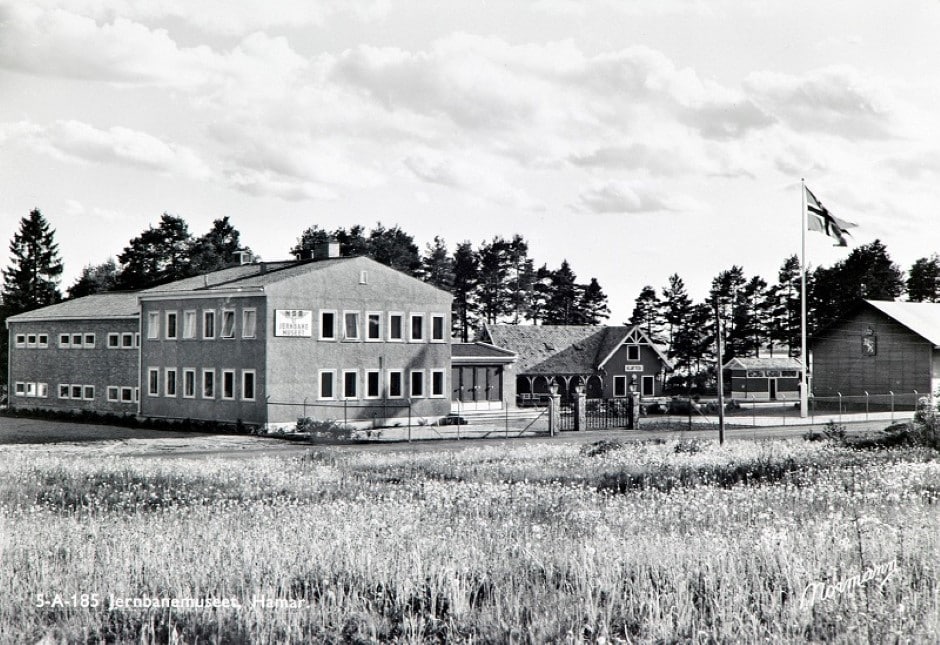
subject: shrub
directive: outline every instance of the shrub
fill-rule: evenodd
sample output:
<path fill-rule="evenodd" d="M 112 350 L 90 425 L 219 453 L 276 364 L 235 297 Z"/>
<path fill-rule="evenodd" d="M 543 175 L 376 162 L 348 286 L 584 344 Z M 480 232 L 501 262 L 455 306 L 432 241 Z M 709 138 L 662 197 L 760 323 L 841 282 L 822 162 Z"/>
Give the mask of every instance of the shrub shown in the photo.
<path fill-rule="evenodd" d="M 358 431 L 352 426 L 339 423 L 333 420 L 323 420 L 313 419 L 309 417 L 303 417 L 298 419 L 295 431 L 308 434 L 313 438 L 324 438 L 334 440 L 349 440 L 354 438 L 358 438 Z"/>

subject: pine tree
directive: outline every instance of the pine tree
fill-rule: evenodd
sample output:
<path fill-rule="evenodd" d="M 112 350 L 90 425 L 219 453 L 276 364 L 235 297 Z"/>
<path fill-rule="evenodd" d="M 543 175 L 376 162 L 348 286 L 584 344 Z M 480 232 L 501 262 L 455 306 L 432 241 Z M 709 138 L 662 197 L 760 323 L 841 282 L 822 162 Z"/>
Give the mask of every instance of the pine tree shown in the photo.
<path fill-rule="evenodd" d="M 635 301 L 635 305 L 628 325 L 639 325 L 653 342 L 659 342 L 662 332 L 662 304 L 657 295 L 655 288 L 650 285 L 645 285 Z"/>
<path fill-rule="evenodd" d="M 906 283 L 908 300 L 912 302 L 940 302 L 940 257 L 935 253 L 928 258 L 919 258 L 912 266 Z"/>
<path fill-rule="evenodd" d="M 455 277 L 453 257 L 449 254 L 445 240 L 439 236 L 435 236 L 433 242 L 426 245 L 426 250 L 422 260 L 422 273 L 424 281 L 439 288 L 453 292 Z"/>
<path fill-rule="evenodd" d="M 420 277 L 421 263 L 419 249 L 412 236 L 397 226 L 387 229 L 379 222 L 371 231 L 368 238 L 368 254 L 373 260 L 414 277 Z"/>
<path fill-rule="evenodd" d="M 678 274 L 674 274 L 669 277 L 667 286 L 662 291 L 661 307 L 662 317 L 665 324 L 666 340 L 670 348 L 668 356 L 672 357 L 676 355 L 675 338 L 677 331 L 691 315 L 692 301 L 688 294 L 683 281 Z"/>
<path fill-rule="evenodd" d="M 100 265 L 87 265 L 83 268 L 82 273 L 73 285 L 68 288 L 68 298 L 76 298 L 117 289 L 119 276 L 117 265 L 112 257 Z"/>
<path fill-rule="evenodd" d="M 28 216 L 21 219 L 19 231 L 15 233 L 9 247 L 12 262 L 3 272 L 4 283 L 2 295 L 3 301 L 8 310 L 14 314 L 56 303 L 62 298 L 57 286 L 64 268 L 60 259 L 54 231 L 38 209 L 33 209 Z"/>
<path fill-rule="evenodd" d="M 194 275 L 196 270 L 192 263 L 191 253 L 193 241 L 186 222 L 180 217 L 164 213 L 157 228 L 150 227 L 139 236 L 131 240 L 129 244 L 118 257 L 121 267 L 119 282 L 119 288 L 133 290 L 184 278 Z"/>
<path fill-rule="evenodd" d="M 771 290 L 772 306 L 770 312 L 770 322 L 771 356 L 773 351 L 774 344 L 786 344 L 790 357 L 795 356 L 800 345 L 801 323 L 801 290 L 800 263 L 796 254 L 785 259 L 778 272 L 778 281 Z"/>
<path fill-rule="evenodd" d="M 579 307 L 582 324 L 593 325 L 599 325 L 605 320 L 610 317 L 610 310 L 607 303 L 607 296 L 603 291 L 596 278 L 592 277 L 588 285 L 584 286 L 582 290 L 579 303 Z"/>
<path fill-rule="evenodd" d="M 241 246 L 240 233 L 231 223 L 226 215 L 224 218 L 214 220 L 212 226 L 208 232 L 191 243 L 191 261 L 190 273 L 196 274 L 214 271 L 233 265 L 238 261 L 234 253 L 240 250 L 249 250 Z"/>
<path fill-rule="evenodd" d="M 457 245 L 453 258 L 454 274 L 453 294 L 454 294 L 452 318 L 455 336 L 459 338 L 464 342 L 468 342 L 471 336 L 471 329 L 476 325 L 477 317 L 477 305 L 476 296 L 479 277 L 479 266 L 478 257 L 469 241 L 465 241 Z"/>
<path fill-rule="evenodd" d="M 579 304 L 582 287 L 577 283 L 577 279 L 567 260 L 563 260 L 561 266 L 550 275 L 550 289 L 547 303 L 544 324 L 557 325 L 566 325 L 583 324 L 583 319 Z"/>

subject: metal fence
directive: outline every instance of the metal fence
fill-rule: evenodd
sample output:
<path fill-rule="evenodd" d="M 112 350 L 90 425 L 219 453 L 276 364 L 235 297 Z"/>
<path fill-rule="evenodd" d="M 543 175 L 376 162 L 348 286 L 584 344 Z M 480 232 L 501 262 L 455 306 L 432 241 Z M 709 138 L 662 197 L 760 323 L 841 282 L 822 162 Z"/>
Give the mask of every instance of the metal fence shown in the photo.
<path fill-rule="evenodd" d="M 799 425 L 824 423 L 831 420 L 840 423 L 854 423 L 875 421 L 892 423 L 910 420 L 925 394 L 914 391 L 908 392 L 868 393 L 861 395 L 810 396 L 808 400 L 807 418 L 801 417 L 799 399 L 766 401 L 760 400 L 725 400 L 725 418 L 728 425 L 749 427 Z M 662 414 L 645 412 L 643 425 L 649 427 L 659 422 L 678 423 L 684 421 L 689 425 L 718 423 L 718 408 L 716 399 L 691 400 L 684 397 L 673 397 Z"/>

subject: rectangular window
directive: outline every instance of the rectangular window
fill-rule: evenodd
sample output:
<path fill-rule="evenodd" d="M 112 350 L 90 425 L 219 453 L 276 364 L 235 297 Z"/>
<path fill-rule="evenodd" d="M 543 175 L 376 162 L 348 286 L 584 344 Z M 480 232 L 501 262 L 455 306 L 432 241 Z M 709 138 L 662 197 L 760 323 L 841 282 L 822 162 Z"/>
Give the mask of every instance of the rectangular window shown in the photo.
<path fill-rule="evenodd" d="M 359 332 L 359 312 L 344 312 L 344 340 L 359 340 L 360 337 Z"/>
<path fill-rule="evenodd" d="M 202 398 L 209 399 L 215 399 L 215 373 L 214 369 L 203 369 L 202 392 Z"/>
<path fill-rule="evenodd" d="M 153 396 L 157 396 L 159 393 L 159 368 L 148 368 L 148 395 Z"/>
<path fill-rule="evenodd" d="M 37 389 L 36 392 L 37 397 L 46 398 L 48 394 L 48 383 L 37 383 L 36 386 Z"/>
<path fill-rule="evenodd" d="M 135 347 L 140 347 L 140 333 L 138 332 L 134 334 L 135 342 Z"/>
<path fill-rule="evenodd" d="M 150 339 L 155 339 L 159 338 L 160 317 L 159 312 L 148 312 L 148 318 L 147 337 Z"/>
<path fill-rule="evenodd" d="M 36 397 L 36 384 L 33 382 L 29 382 L 25 384 L 26 386 L 26 390 L 25 395 L 28 397 Z"/>
<path fill-rule="evenodd" d="M 183 373 L 184 380 L 183 397 L 186 398 L 195 398 L 196 392 L 196 370 L 191 368 L 184 368 Z"/>
<path fill-rule="evenodd" d="M 38 348 L 48 348 L 48 334 L 38 334 Z"/>
<path fill-rule="evenodd" d="M 640 361 L 640 347 L 637 345 L 627 345 L 627 360 L 633 362 Z"/>
<path fill-rule="evenodd" d="M 196 321 L 197 313 L 194 309 L 190 311 L 184 311 L 183 316 L 183 324 L 182 337 L 185 339 L 192 339 L 196 337 Z"/>
<path fill-rule="evenodd" d="M 367 314 L 367 331 L 366 340 L 371 341 L 377 341 L 381 340 L 381 323 L 382 313 L 371 312 Z"/>
<path fill-rule="evenodd" d="M 390 370 L 388 373 L 388 398 L 403 398 L 403 373 L 398 370 Z"/>
<path fill-rule="evenodd" d="M 358 373 L 354 370 L 347 370 L 343 372 L 343 398 L 348 399 L 354 399 L 358 398 L 358 392 L 357 388 L 358 382 Z"/>
<path fill-rule="evenodd" d="M 235 370 L 222 370 L 222 399 L 231 400 L 235 398 Z"/>
<path fill-rule="evenodd" d="M 616 376 L 616 374 L 613 378 L 613 393 L 614 397 L 625 397 L 627 393 L 627 376 Z"/>
<path fill-rule="evenodd" d="M 319 382 L 320 386 L 319 391 L 319 399 L 331 399 L 335 398 L 335 390 L 334 386 L 335 372 L 331 370 L 321 370 L 319 373 Z"/>
<path fill-rule="evenodd" d="M 645 396 L 654 396 L 655 377 L 651 375 L 647 376 L 642 376 L 642 394 Z"/>
<path fill-rule="evenodd" d="M 320 311 L 320 340 L 335 340 L 336 336 L 335 321 L 336 317 L 336 313 L 331 311 Z"/>
<path fill-rule="evenodd" d="M 256 335 L 256 326 L 257 318 L 255 309 L 246 309 L 242 311 L 243 326 L 242 324 L 242 338 L 254 338 Z"/>
<path fill-rule="evenodd" d="M 222 325 L 220 337 L 223 338 L 235 338 L 235 310 L 223 310 L 222 315 Z"/>
<path fill-rule="evenodd" d="M 243 400 L 253 401 L 255 398 L 255 390 L 256 374 L 254 370 L 244 370 L 242 373 L 242 389 L 241 396 Z"/>
<path fill-rule="evenodd" d="M 82 346 L 83 334 L 72 334 L 71 339 L 71 344 L 70 342 L 72 348 L 81 348 Z"/>
<path fill-rule="evenodd" d="M 166 311 L 166 339 L 177 339 L 177 312 L 173 311 Z"/>
<path fill-rule="evenodd" d="M 168 397 L 176 397 L 177 393 L 177 372 L 176 368 L 165 368 L 165 384 L 164 395 Z"/>
<path fill-rule="evenodd" d="M 17 334 L 15 338 L 15 347 L 21 348 L 25 347 L 26 343 L 26 334 Z"/>
<path fill-rule="evenodd" d="M 412 398 L 425 397 L 424 386 L 424 371 L 412 371 L 410 374 L 410 395 Z"/>
<path fill-rule="evenodd" d="M 95 387 L 91 385 L 85 385 L 83 388 L 83 398 L 86 400 L 94 400 L 95 396 Z"/>
<path fill-rule="evenodd" d="M 120 334 L 116 333 L 108 333 L 107 338 L 107 347 L 110 349 L 119 348 L 121 343 L 121 338 Z"/>
<path fill-rule="evenodd" d="M 365 398 L 373 398 L 371 399 L 379 398 L 381 394 L 380 383 L 380 372 L 377 370 L 368 370 L 365 374 L 365 385 L 366 389 L 365 394 Z"/>
<path fill-rule="evenodd" d="M 120 393 L 118 387 L 114 386 L 107 386 L 107 400 L 110 402 L 118 402 Z"/>
<path fill-rule="evenodd" d="M 68 399 L 70 394 L 70 385 L 66 384 L 60 384 L 59 387 L 59 395 L 58 395 L 60 399 Z"/>
<path fill-rule="evenodd" d="M 84 336 L 84 348 L 94 348 L 96 344 L 96 335 L 92 333 L 85 333 Z"/>
<path fill-rule="evenodd" d="M 410 341 L 420 341 L 424 339 L 424 314 L 410 314 Z"/>
<path fill-rule="evenodd" d="M 27 347 L 35 348 L 37 344 L 37 334 L 28 334 L 26 343 Z"/>
<path fill-rule="evenodd" d="M 213 339 L 215 336 L 215 310 L 203 310 L 203 338 L 208 339 Z"/>
<path fill-rule="evenodd" d="M 121 387 L 121 402 L 132 402 L 135 400 L 134 393 L 134 388 L 128 387 Z"/>
<path fill-rule="evenodd" d="M 135 334 L 131 332 L 122 333 L 121 338 L 121 346 L 126 349 L 134 347 Z"/>
<path fill-rule="evenodd" d="M 443 370 L 436 369 L 431 371 L 431 397 L 445 397 L 445 371 Z"/>
<path fill-rule="evenodd" d="M 75 399 L 82 399 L 82 386 L 74 384 L 70 386 L 70 398 Z"/>
<path fill-rule="evenodd" d="M 403 321 L 404 315 L 400 313 L 389 313 L 389 325 L 388 340 L 393 341 L 399 341 L 403 340 Z"/>
<path fill-rule="evenodd" d="M 26 392 L 26 387 L 25 383 L 21 382 L 15 382 L 15 394 L 19 396 L 24 396 Z"/>
<path fill-rule="evenodd" d="M 431 319 L 432 323 L 431 338 L 432 342 L 443 342 L 445 339 L 445 315 L 432 315 Z"/>
<path fill-rule="evenodd" d="M 59 339 L 59 348 L 69 348 L 71 343 L 70 342 L 70 334 L 60 334 Z"/>

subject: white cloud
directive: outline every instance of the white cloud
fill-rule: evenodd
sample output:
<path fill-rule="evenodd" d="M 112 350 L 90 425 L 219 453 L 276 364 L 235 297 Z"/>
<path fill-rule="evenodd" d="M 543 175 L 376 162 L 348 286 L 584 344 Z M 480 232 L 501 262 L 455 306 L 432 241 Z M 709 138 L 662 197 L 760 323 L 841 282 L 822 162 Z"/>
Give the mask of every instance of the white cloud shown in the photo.
<path fill-rule="evenodd" d="M 848 66 L 837 66 L 817 70 L 801 76 L 790 75 L 773 72 L 759 72 L 751 74 L 744 83 L 745 88 L 761 106 L 796 129 L 816 131 L 852 139 L 865 138 L 879 139 L 898 135 L 894 115 L 897 105 L 885 84 Z"/>
<path fill-rule="evenodd" d="M 502 205 L 529 210 L 540 210 L 544 207 L 534 200 L 523 190 L 512 185 L 490 165 L 454 159 L 453 155 L 446 156 L 427 151 L 403 159 L 402 163 L 410 171 L 413 176 L 425 182 L 456 189 Z"/>
<path fill-rule="evenodd" d="M 0 134 L 3 138 L 25 144 L 37 151 L 61 160 L 135 167 L 144 170 L 177 175 L 201 180 L 209 178 L 212 174 L 209 167 L 193 149 L 182 145 L 164 141 L 147 133 L 119 126 L 103 130 L 79 121 L 69 120 L 55 122 L 45 127 L 29 123 L 0 124 Z"/>
<path fill-rule="evenodd" d="M 289 201 L 318 200 L 330 201 L 338 199 L 337 193 L 327 187 L 308 181 L 288 178 L 271 172 L 244 170 L 232 171 L 228 176 L 228 182 L 233 188 L 254 196 L 273 196 Z"/>
<path fill-rule="evenodd" d="M 647 185 L 617 181 L 609 181 L 596 183 L 582 190 L 576 203 L 571 207 L 579 211 L 603 214 L 626 213 L 642 213 L 686 210 L 692 207 L 692 202 L 685 198 L 678 199 L 664 197 Z"/>

